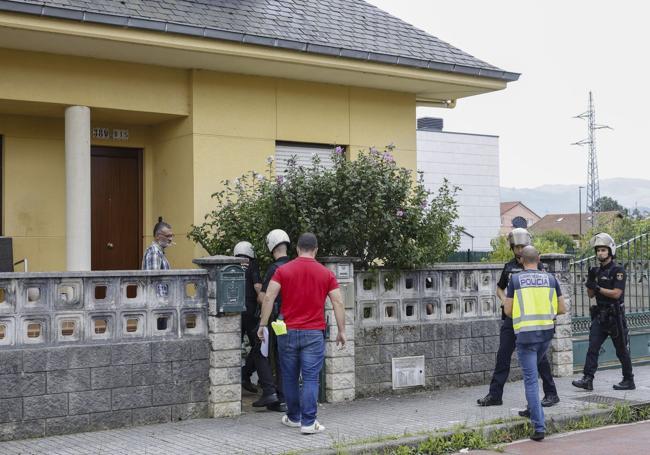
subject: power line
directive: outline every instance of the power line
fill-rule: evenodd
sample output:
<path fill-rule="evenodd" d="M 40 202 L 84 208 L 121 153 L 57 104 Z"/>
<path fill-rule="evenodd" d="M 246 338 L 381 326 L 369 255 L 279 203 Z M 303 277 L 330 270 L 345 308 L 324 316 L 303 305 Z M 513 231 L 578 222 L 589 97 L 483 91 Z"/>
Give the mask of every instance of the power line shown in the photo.
<path fill-rule="evenodd" d="M 591 90 L 589 93 L 589 106 L 587 111 L 573 118 L 586 119 L 588 124 L 588 138 L 571 144 L 580 146 L 589 145 L 587 168 L 587 193 L 586 200 L 588 209 L 591 213 L 591 224 L 593 228 L 595 216 L 593 212 L 597 210 L 596 203 L 600 198 L 599 180 L 595 138 L 595 130 L 600 129 L 613 129 L 606 125 L 598 125 L 595 121 L 595 109 Z"/>

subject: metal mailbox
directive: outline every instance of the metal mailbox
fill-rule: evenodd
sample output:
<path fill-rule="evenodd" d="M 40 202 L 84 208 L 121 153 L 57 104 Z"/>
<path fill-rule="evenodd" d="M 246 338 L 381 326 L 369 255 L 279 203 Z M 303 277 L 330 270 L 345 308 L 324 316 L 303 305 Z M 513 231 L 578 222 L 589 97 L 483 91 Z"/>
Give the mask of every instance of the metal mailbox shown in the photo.
<path fill-rule="evenodd" d="M 227 265 L 219 270 L 217 277 L 217 312 L 243 312 L 245 309 L 245 296 L 246 288 L 245 271 L 243 267 L 239 265 Z"/>

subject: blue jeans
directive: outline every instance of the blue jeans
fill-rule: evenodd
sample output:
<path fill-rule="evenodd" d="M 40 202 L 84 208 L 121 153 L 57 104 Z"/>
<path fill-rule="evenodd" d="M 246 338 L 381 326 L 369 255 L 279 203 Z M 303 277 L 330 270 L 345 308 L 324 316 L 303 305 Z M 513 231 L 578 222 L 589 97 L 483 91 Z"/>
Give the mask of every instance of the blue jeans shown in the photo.
<path fill-rule="evenodd" d="M 291 421 L 301 422 L 302 426 L 311 426 L 316 419 L 319 388 L 319 376 L 323 363 L 325 351 L 324 333 L 320 330 L 290 330 L 285 335 L 277 337 L 284 394 L 288 410 L 287 415 Z M 302 391 L 299 386 L 299 378 L 302 374 Z"/>
<path fill-rule="evenodd" d="M 551 340 L 543 342 L 535 343 L 517 343 L 516 347 L 519 361 L 522 368 L 524 381 L 525 393 L 529 410 L 531 415 L 531 421 L 536 432 L 545 432 L 545 427 L 544 414 L 539 395 L 538 376 L 538 366 L 548 350 Z"/>

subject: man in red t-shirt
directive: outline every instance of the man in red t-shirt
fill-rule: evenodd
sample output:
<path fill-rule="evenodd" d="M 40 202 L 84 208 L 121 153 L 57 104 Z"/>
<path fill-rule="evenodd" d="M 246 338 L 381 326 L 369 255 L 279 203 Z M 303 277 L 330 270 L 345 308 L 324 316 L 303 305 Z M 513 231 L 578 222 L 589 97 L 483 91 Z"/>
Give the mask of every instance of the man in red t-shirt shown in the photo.
<path fill-rule="evenodd" d="M 263 329 L 267 324 L 277 295 L 281 294 L 282 302 L 280 318 L 284 320 L 288 334 L 277 336 L 283 387 L 288 410 L 281 423 L 291 427 L 301 427 L 301 432 L 307 434 L 317 433 L 326 430 L 316 419 L 320 372 L 324 360 L 325 348 L 324 336 L 326 325 L 324 313 L 325 301 L 328 295 L 331 301 L 337 325 L 337 345 L 344 346 L 346 342 L 345 331 L 345 311 L 342 296 L 334 274 L 315 260 L 318 247 L 316 235 L 309 233 L 300 235 L 297 245 L 298 257 L 277 269 L 267 288 L 263 303 L 260 326 L 257 337 L 264 339 Z M 302 391 L 299 387 L 299 378 L 302 374 Z"/>

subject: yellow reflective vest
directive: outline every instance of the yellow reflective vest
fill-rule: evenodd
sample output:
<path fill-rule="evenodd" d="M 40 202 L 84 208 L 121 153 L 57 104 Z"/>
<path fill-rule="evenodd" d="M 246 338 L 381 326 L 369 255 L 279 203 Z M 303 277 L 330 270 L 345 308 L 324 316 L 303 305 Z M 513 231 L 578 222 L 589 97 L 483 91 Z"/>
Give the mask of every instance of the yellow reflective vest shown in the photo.
<path fill-rule="evenodd" d="M 543 271 L 525 270 L 512 276 L 509 288 L 513 295 L 513 307 L 512 312 L 513 326 L 515 333 L 554 329 L 554 321 L 558 311 L 558 294 L 559 286 L 554 276 Z"/>

